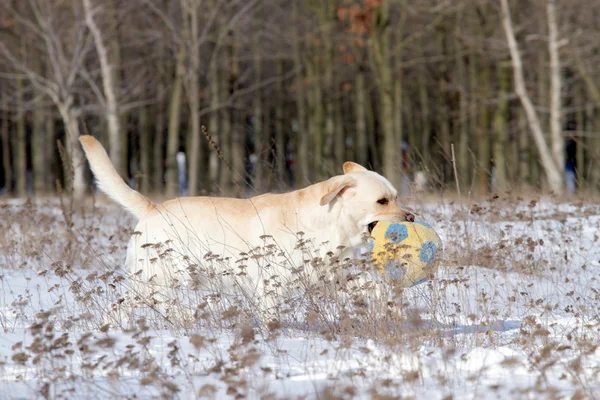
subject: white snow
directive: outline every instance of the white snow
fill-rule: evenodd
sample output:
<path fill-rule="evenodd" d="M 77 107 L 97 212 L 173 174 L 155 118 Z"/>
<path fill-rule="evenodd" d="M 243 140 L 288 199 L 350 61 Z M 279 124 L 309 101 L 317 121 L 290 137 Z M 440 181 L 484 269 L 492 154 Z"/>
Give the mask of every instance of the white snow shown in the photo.
<path fill-rule="evenodd" d="M 75 214 L 71 245 L 59 201 L 47 198 L 30 204 L 17 200 L 0 202 L 0 399 L 65 398 L 73 399 L 132 398 L 199 398 L 202 393 L 214 398 L 260 398 L 269 393 L 276 398 L 322 397 L 325 392 L 344 398 L 371 398 L 375 394 L 403 397 L 440 399 L 451 395 L 455 399 L 536 398 L 594 398 L 600 391 L 600 207 L 592 204 L 556 203 L 545 199 L 532 206 L 527 200 L 508 203 L 478 202 L 476 207 L 432 201 L 415 207 L 418 215 L 433 226 L 444 240 L 445 252 L 436 280 L 405 290 L 393 306 L 379 307 L 384 290 L 379 290 L 378 299 L 365 296 L 369 313 L 380 312 L 376 317 L 361 317 L 360 308 L 349 303 L 328 307 L 325 297 L 315 297 L 330 314 L 314 323 L 305 323 L 305 309 L 290 305 L 299 317 L 296 324 L 287 319 L 274 336 L 260 322 L 249 328 L 224 321 L 221 327 L 199 323 L 183 328 L 153 321 L 130 330 L 105 325 L 104 317 L 122 292 L 118 282 L 115 287 L 98 277 L 122 264 L 132 220 L 115 206 L 102 205 L 82 216 Z M 384 313 L 401 303 L 406 317 L 401 323 Z M 374 321 L 372 326 L 359 326 L 362 321 Z M 56 265 L 67 273 L 58 277 Z"/>

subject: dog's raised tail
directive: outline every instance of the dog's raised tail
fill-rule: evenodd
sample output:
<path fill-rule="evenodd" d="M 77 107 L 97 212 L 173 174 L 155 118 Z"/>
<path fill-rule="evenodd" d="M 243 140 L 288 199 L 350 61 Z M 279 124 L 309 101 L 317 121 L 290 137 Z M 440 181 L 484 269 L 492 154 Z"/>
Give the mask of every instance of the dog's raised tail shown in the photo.
<path fill-rule="evenodd" d="M 154 209 L 155 205 L 147 198 L 138 192 L 130 188 L 119 175 L 115 169 L 102 145 L 93 136 L 85 135 L 78 138 L 84 150 L 92 171 L 95 177 L 98 188 L 112 199 L 121 205 L 139 219 Z"/>

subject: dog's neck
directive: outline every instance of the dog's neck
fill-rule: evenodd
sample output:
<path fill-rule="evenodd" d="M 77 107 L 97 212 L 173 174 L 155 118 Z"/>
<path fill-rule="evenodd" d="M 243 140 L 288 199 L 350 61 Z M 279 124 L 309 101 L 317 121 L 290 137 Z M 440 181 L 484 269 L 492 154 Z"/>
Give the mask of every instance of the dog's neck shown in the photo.
<path fill-rule="evenodd" d="M 315 236 L 329 241 L 333 248 L 341 245 L 347 247 L 355 245 L 353 236 L 359 236 L 360 228 L 356 227 L 342 225 L 338 222 L 343 221 L 347 225 L 353 223 L 342 217 L 344 210 L 343 198 L 335 198 L 328 205 L 320 206 L 319 201 L 325 193 L 326 188 L 324 183 L 317 183 L 287 194 L 293 196 L 294 207 L 300 212 L 306 212 L 312 216 L 304 222 L 303 230 L 306 234 Z M 309 207 L 305 199 L 311 199 Z"/>

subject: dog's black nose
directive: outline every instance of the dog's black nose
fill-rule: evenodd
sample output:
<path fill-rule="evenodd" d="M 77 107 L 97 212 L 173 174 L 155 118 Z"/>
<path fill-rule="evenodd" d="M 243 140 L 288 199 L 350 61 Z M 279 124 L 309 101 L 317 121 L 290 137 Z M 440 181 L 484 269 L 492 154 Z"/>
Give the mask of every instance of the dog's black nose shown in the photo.
<path fill-rule="evenodd" d="M 414 222 L 415 218 L 413 214 L 409 212 L 405 212 L 405 217 L 406 221 L 410 222 Z"/>

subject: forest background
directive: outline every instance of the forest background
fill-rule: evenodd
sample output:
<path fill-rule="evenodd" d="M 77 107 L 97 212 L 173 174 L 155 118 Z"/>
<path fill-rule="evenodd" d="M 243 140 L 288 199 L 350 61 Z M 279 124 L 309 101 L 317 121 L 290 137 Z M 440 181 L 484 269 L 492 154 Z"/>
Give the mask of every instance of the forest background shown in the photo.
<path fill-rule="evenodd" d="M 384 174 L 406 195 L 417 190 L 457 191 L 476 195 L 517 190 L 589 193 L 600 189 L 600 2 L 579 0 L 461 0 L 457 1 L 353 0 L 4 0 L 0 1 L 0 186 L 2 193 L 14 196 L 49 195 L 66 189 L 80 199 L 90 191 L 91 177 L 77 139 L 82 134 L 93 134 L 103 142 L 117 170 L 134 187 L 144 193 L 166 196 L 212 194 L 242 196 L 269 191 L 283 191 L 340 174 L 343 161 L 352 160 Z"/>

